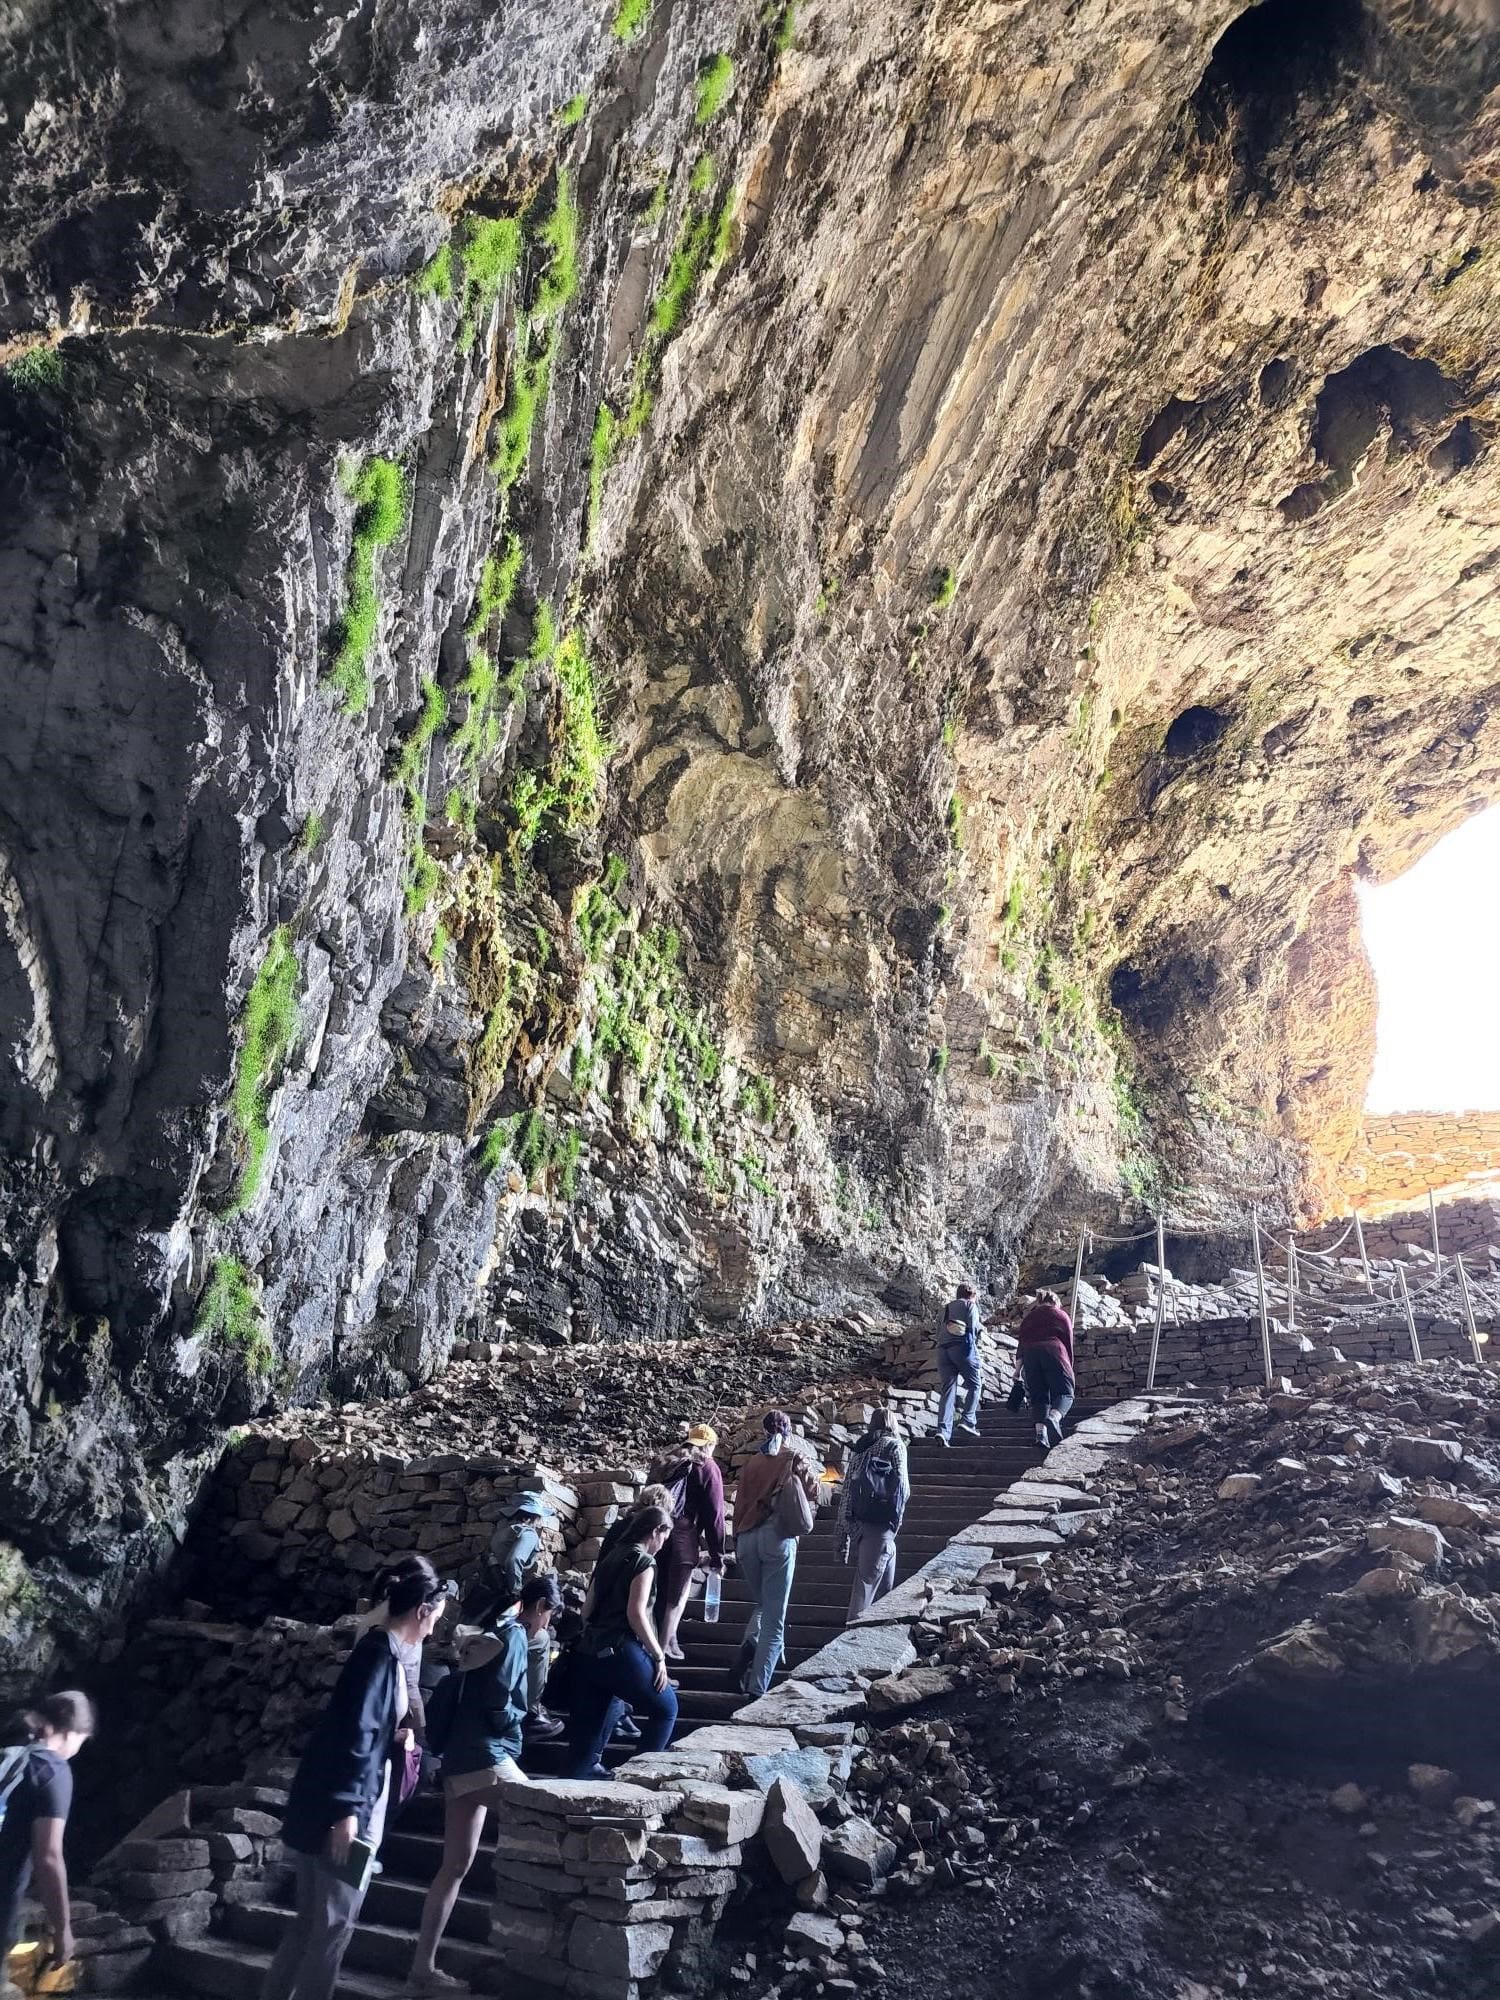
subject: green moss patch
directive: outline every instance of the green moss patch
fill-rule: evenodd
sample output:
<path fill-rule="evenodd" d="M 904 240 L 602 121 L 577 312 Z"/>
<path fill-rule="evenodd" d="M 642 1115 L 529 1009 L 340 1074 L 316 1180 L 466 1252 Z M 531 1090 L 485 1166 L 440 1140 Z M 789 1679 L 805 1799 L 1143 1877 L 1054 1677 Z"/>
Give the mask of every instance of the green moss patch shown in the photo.
<path fill-rule="evenodd" d="M 721 112 L 733 88 L 734 68 L 730 56 L 721 52 L 712 57 L 701 69 L 695 84 L 694 122 L 699 126 L 706 126 Z"/>
<path fill-rule="evenodd" d="M 347 713 L 357 714 L 367 706 L 370 692 L 368 661 L 377 634 L 380 607 L 376 584 L 376 558 L 379 551 L 397 538 L 404 522 L 406 501 L 405 477 L 400 466 L 390 458 L 376 457 L 367 460 L 354 477 L 349 491 L 357 506 L 347 576 L 347 604 L 336 633 L 334 656 L 329 678 Z"/>
<path fill-rule="evenodd" d="M 193 1333 L 241 1353 L 251 1374 L 268 1375 L 275 1367 L 275 1353 L 267 1329 L 260 1300 L 246 1267 L 238 1260 L 227 1255 L 215 1258 L 209 1280 L 201 1294 L 193 1323 Z"/>
<path fill-rule="evenodd" d="M 230 1100 L 231 1113 L 244 1142 L 246 1155 L 228 1212 L 240 1213 L 253 1202 L 261 1186 L 269 1137 L 269 1098 L 277 1077 L 297 1038 L 300 1025 L 298 1003 L 300 975 L 290 930 L 283 925 L 273 935 L 244 1005 L 241 1045 Z"/>

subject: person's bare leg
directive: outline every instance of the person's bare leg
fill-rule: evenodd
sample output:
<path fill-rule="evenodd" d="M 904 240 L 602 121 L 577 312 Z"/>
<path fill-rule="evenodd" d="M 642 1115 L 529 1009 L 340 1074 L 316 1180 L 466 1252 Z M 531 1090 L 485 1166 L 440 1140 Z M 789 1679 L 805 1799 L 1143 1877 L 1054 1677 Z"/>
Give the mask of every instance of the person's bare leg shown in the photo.
<path fill-rule="evenodd" d="M 691 1593 L 693 1571 L 688 1571 L 674 1600 L 658 1608 L 658 1628 L 663 1650 L 675 1658 L 679 1653 L 677 1632 Z"/>
<path fill-rule="evenodd" d="M 464 1881 L 477 1855 L 489 1794 L 480 1791 L 445 1801 L 443 1859 L 424 1900 L 419 1937 L 410 1978 L 410 1986 L 433 1985 L 444 1978 L 435 1969 L 436 1952 Z"/>

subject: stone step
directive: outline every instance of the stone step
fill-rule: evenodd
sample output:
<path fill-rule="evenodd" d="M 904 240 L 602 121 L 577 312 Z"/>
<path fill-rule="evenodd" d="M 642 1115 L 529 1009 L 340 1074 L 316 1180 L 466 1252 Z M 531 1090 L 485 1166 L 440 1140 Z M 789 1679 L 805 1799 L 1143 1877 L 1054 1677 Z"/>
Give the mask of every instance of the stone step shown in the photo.
<path fill-rule="evenodd" d="M 157 1948 L 164 1956 L 163 1976 L 174 1992 L 203 1995 L 206 2000 L 259 2000 L 272 1953 L 225 1937 L 211 1936 Z M 394 2000 L 405 1991 L 405 1980 L 357 1973 L 346 1964 L 335 1987 L 336 2000 Z"/>
<path fill-rule="evenodd" d="M 414 1937 L 420 1925 L 422 1907 L 428 1887 L 441 1858 L 441 1837 L 429 1837 L 432 1845 L 423 1852 L 421 1864 L 408 1875 L 395 1873 L 394 1835 L 383 1844 L 381 1858 L 386 1872 L 373 1880 L 361 1913 L 371 1923 L 410 1933 Z M 490 1862 L 494 1847 L 492 1842 L 483 1858 L 484 1878 L 478 1881 L 480 1861 L 469 1872 L 445 1932 L 449 1939 L 485 1945 L 490 1937 L 491 1897 L 483 1891 L 494 1889 Z"/>
<path fill-rule="evenodd" d="M 374 1974 L 385 1980 L 405 1981 L 409 1974 L 415 1939 L 414 1932 L 371 1922 L 362 1917 L 350 1938 L 345 1964 L 355 1974 Z M 273 1953 L 293 1915 L 290 1909 L 268 1901 L 229 1906 L 225 1913 L 227 1933 L 234 1939 L 264 1951 Z M 438 1951 L 439 1968 L 475 1984 L 497 1982 L 500 1956 L 489 1946 L 448 1937 Z"/>

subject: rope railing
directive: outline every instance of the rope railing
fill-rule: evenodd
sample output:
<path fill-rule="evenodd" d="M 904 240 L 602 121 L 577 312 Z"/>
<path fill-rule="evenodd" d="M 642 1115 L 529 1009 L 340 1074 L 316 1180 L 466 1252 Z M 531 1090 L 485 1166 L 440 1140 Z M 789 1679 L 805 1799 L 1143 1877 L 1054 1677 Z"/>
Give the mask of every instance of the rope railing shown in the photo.
<path fill-rule="evenodd" d="M 1285 1330 L 1295 1335 L 1298 1298 L 1309 1307 L 1324 1305 L 1326 1295 L 1305 1289 L 1299 1281 L 1299 1260 L 1333 1265 L 1336 1253 L 1353 1234 L 1366 1292 L 1372 1300 L 1377 1295 L 1360 1212 L 1355 1208 L 1341 1233 L 1327 1245 L 1298 1244 L 1296 1231 L 1288 1230 L 1283 1238 L 1286 1279 L 1278 1285 L 1268 1277 L 1258 1205 L 1250 1217 L 1264 1378 L 1268 1386 L 1274 1379 L 1269 1302 L 1271 1290 L 1279 1290 L 1285 1302 Z M 1170 1285 L 1183 1283 L 1170 1279 L 1165 1260 L 1166 1217 L 1158 1212 L 1153 1228 L 1126 1236 L 1115 1236 L 1084 1226 L 1079 1235 L 1068 1300 L 1070 1315 L 1078 1328 L 1078 1300 L 1086 1255 L 1097 1246 L 1117 1249 L 1154 1240 L 1156 1253 L 1155 1310 L 1146 1376 L 1146 1390 L 1154 1389 Z M 1500 1317 L 1500 1297 L 1492 1299 L 1468 1276 L 1461 1255 L 1451 1259 L 1458 1283 L 1464 1327 L 1475 1362 L 1484 1364 L 1482 1348 L 1490 1336 L 1479 1333 L 1473 1303 L 1475 1291 L 1491 1309 L 1491 1318 Z M 1414 1314 L 1416 1301 L 1424 1299 L 1423 1280 L 1428 1274 L 1411 1267 L 1417 1290 L 1408 1281 L 1408 1263 L 1398 1258 L 1388 1260 L 1394 1269 L 1395 1291 L 1392 1301 L 1401 1307 L 1414 1361 L 1424 1360 Z M 1435 1199 L 1429 1189 L 1428 1209 L 1433 1261 L 1431 1275 L 1434 1298 L 1442 1294 L 1444 1265 Z M 1223 1229 L 1173 1224 L 1170 1233 L 1175 1237 L 1210 1237 L 1226 1233 Z M 1172 1325 L 1179 1326 L 1175 1296 L 1172 1301 Z"/>

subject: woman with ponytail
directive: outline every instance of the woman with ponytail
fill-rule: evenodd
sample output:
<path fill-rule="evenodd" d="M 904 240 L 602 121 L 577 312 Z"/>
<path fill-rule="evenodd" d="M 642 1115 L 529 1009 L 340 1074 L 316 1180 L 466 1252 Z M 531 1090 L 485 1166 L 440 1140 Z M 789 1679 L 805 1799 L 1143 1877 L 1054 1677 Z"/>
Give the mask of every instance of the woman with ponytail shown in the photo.
<path fill-rule="evenodd" d="M 65 1964 L 74 1954 L 63 1834 L 72 1799 L 71 1761 L 95 1729 L 95 1712 L 87 1695 L 70 1689 L 44 1698 L 7 1733 L 16 1747 L 0 1751 L 0 1975 L 19 1936 L 21 1906 L 32 1884 L 47 1918 L 54 1964 Z"/>
<path fill-rule="evenodd" d="M 348 1943 L 358 1918 L 382 1835 L 392 1783 L 391 1758 L 403 1741 L 408 1702 L 402 1657 L 429 1637 L 454 1591 L 422 1556 L 412 1555 L 380 1574 L 373 1588 L 374 1606 L 303 1752 L 283 1817 L 283 1839 L 296 1864 L 296 1911 L 267 1973 L 261 2000 L 331 2000 Z"/>

